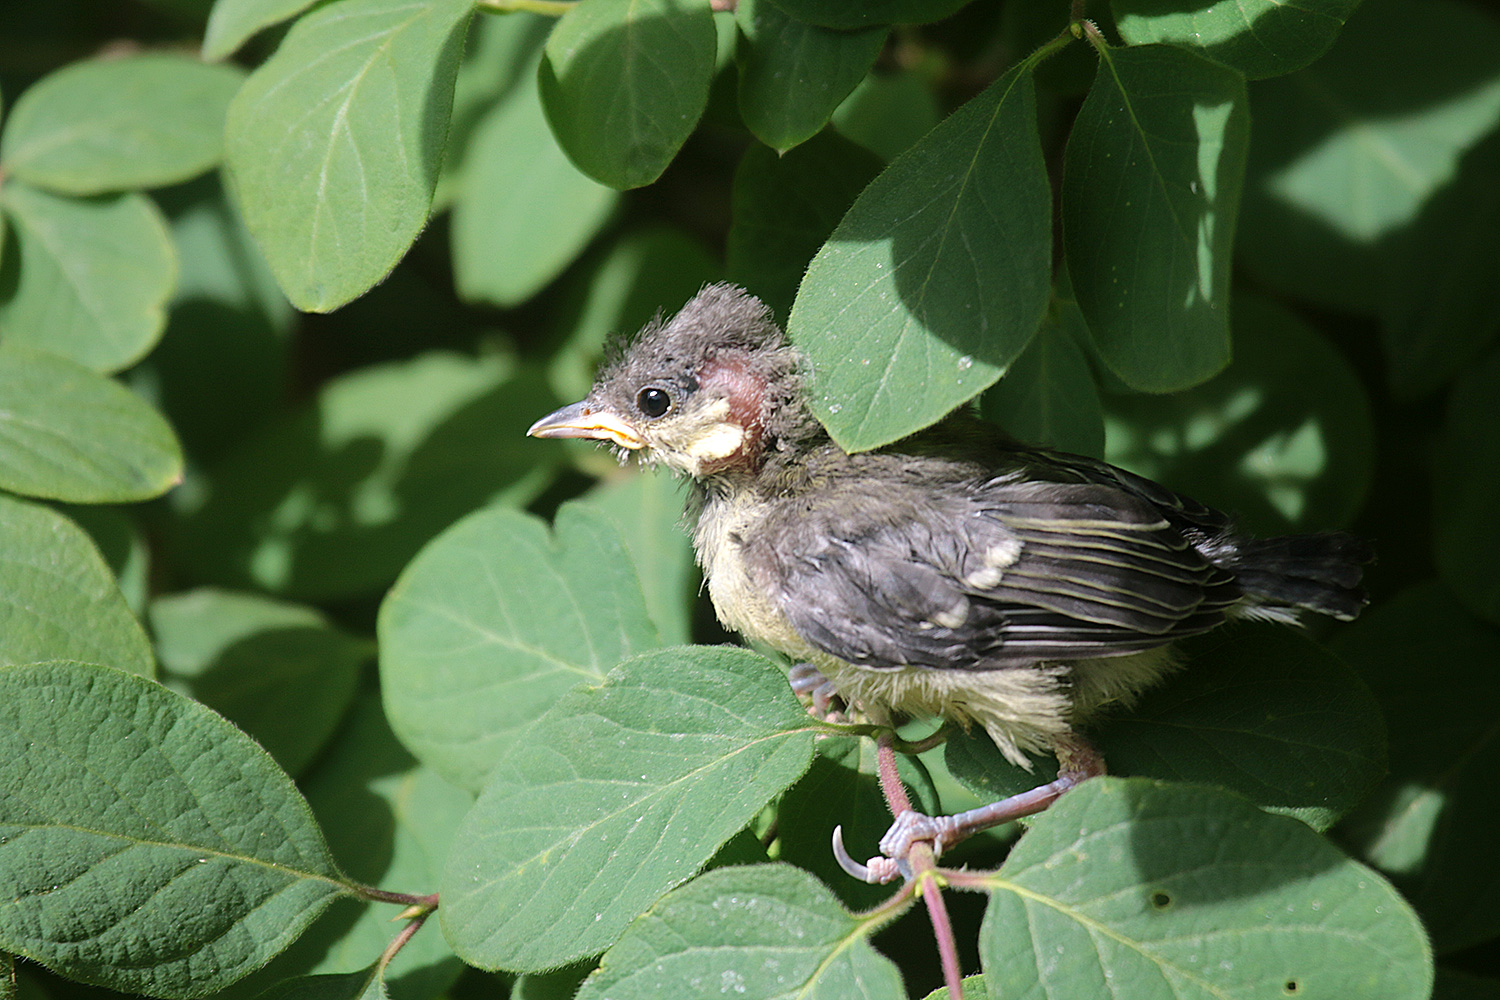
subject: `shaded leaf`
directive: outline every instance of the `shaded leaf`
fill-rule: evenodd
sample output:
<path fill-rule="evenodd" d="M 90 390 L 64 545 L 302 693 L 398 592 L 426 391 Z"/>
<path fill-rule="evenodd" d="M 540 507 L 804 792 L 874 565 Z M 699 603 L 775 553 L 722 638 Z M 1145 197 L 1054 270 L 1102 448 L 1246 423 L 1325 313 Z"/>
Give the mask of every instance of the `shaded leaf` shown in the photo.
<path fill-rule="evenodd" d="M 170 425 L 141 398 L 116 382 L 63 357 L 9 344 L 0 345 L 0 454 L 0 487 L 15 493 L 77 503 L 125 502 L 155 498 L 182 479 L 182 453 Z"/>
<path fill-rule="evenodd" d="M 1165 44 L 1115 49 L 1099 46 L 1099 71 L 1070 133 L 1065 158 L 1062 197 L 1063 240 L 1072 285 L 1100 359 L 1127 385 L 1142 391 L 1169 392 L 1200 383 L 1224 367 L 1230 358 L 1228 301 L 1231 251 L 1247 151 L 1249 124 L 1244 80 L 1238 73 L 1190 51 Z"/>
<path fill-rule="evenodd" d="M 1117 28 L 1125 41 L 1133 45 L 1162 42 L 1193 48 L 1253 79 L 1292 72 L 1314 61 L 1332 45 L 1345 20 L 1354 12 L 1361 0 L 1309 0 L 1295 4 L 1264 0 L 1216 0 L 1192 6 L 1169 0 L 1115 0 L 1113 7 Z"/>
<path fill-rule="evenodd" d="M 317 610 L 260 596 L 205 589 L 158 597 L 151 605 L 150 620 L 164 684 L 213 708 L 255 738 L 290 775 L 299 774 L 330 738 L 353 697 L 360 666 L 374 656 L 373 644 L 332 627 Z"/>
<path fill-rule="evenodd" d="M 312 975 L 286 980 L 257 995 L 257 1000 L 387 1000 L 388 996 L 382 968 L 377 964 L 352 973 Z"/>
<path fill-rule="evenodd" d="M 1425 1000 L 1432 987 L 1432 965 L 1422 928 L 1411 909 L 1383 878 L 1345 857 L 1323 838 L 1293 819 L 1265 814 L 1240 798 L 1204 788 L 1168 785 L 1137 779 L 1097 778 L 1070 792 L 1035 820 L 989 885 L 993 896 L 979 938 L 986 982 L 993 996 L 1090 996 L 1125 988 L 1139 998 L 1246 998 L 1278 995 L 1345 1000 Z"/>
<path fill-rule="evenodd" d="M 613 520 L 637 573 L 647 609 L 658 630 L 661 645 L 684 645 L 691 640 L 691 606 L 698 592 L 700 577 L 685 524 L 684 503 L 688 492 L 684 482 L 659 465 L 622 475 L 593 489 L 582 498 L 593 508 Z"/>
<path fill-rule="evenodd" d="M 0 664 L 14 664 L 56 659 L 95 660 L 148 677 L 155 671 L 149 640 L 127 605 L 114 576 L 87 535 L 71 521 L 47 508 L 0 495 L 0 578 L 6 582 L 0 590 Z"/>
<path fill-rule="evenodd" d="M 788 316 L 807 265 L 832 233 L 857 196 L 880 171 L 880 163 L 872 154 L 832 131 L 825 131 L 781 156 L 763 145 L 748 146 L 735 172 L 732 196 L 732 219 L 726 243 L 726 269 L 729 277 L 769 304 L 780 318 Z"/>
<path fill-rule="evenodd" d="M 335 896 L 348 891 L 304 802 L 290 781 L 255 743 L 210 710 L 144 679 L 102 667 L 73 663 L 43 663 L 0 670 L 0 897 L 12 902 L 0 909 L 0 946 L 42 962 L 70 978 L 159 997 L 198 997 L 216 992 L 259 966 L 287 945 Z"/>
<path fill-rule="evenodd" d="M 1182 643 L 1186 666 L 1182 673 L 1142 697 L 1137 707 L 1105 716 L 1089 734 L 1112 773 L 1222 786 L 1266 809 L 1296 817 L 1316 829 L 1324 829 L 1357 804 L 1386 771 L 1385 729 L 1381 711 L 1357 674 L 1317 644 L 1282 625 L 1250 625 L 1223 629 Z M 1035 776 L 1005 763 L 985 736 L 977 734 L 949 741 L 946 758 L 953 774 L 974 790 L 997 798 L 1037 786 L 1056 769 L 1053 760 L 1040 761 Z"/>
<path fill-rule="evenodd" d="M 539 972 L 600 951 L 663 893 L 691 876 L 737 831 L 806 769 L 812 757 L 814 726 L 789 689 L 781 672 L 755 653 L 726 647 L 680 647 L 629 659 L 596 685 L 582 685 L 563 697 L 498 762 L 478 803 L 459 831 L 443 882 L 441 916 L 445 935 L 461 958 L 481 967 Z"/>
<path fill-rule="evenodd" d="M 990 1000 L 990 996 L 985 985 L 985 980 L 983 974 L 977 974 L 964 977 L 961 981 L 961 1000 Z M 923 1000 L 947 1000 L 951 995 L 945 985 L 927 995 Z"/>
<path fill-rule="evenodd" d="M 1240 258 L 1265 284 L 1328 306 L 1361 313 L 1377 313 L 1396 287 L 1424 288 L 1420 271 L 1410 287 L 1400 258 L 1390 259 L 1383 243 L 1419 221 L 1428 204 L 1453 177 L 1463 156 L 1500 125 L 1500 70 L 1492 55 L 1500 45 L 1500 22 L 1474 5 L 1434 0 L 1415 18 L 1408 3 L 1366 0 L 1328 54 L 1300 73 L 1259 83 L 1253 93 L 1255 120 L 1239 246 Z"/>
<path fill-rule="evenodd" d="M 939 123 L 941 114 L 937 99 L 927 81 L 915 70 L 888 74 L 871 74 L 866 76 L 832 116 L 832 122 L 840 133 L 889 162 L 911 147 Z"/>
<path fill-rule="evenodd" d="M 751 132 L 766 146 L 784 152 L 818 134 L 833 112 L 871 68 L 884 45 L 889 30 L 883 26 L 845 33 L 796 21 L 770 0 L 741 0 L 734 12 L 743 41 L 736 50 L 739 74 L 738 99 L 740 115 Z"/>
<path fill-rule="evenodd" d="M 382 604 L 379 626 L 382 687 L 393 730 L 420 760 L 460 786 L 476 791 L 522 730 L 579 682 L 596 682 L 619 661 L 660 644 L 642 599 L 639 581 L 618 529 L 603 515 L 580 503 L 560 507 L 554 536 L 537 518 L 516 511 L 489 510 L 470 515 L 433 541 L 409 565 Z"/>
<path fill-rule="evenodd" d="M 1375 432 L 1370 403 L 1360 379 L 1343 355 L 1316 329 L 1267 300 L 1240 295 L 1232 308 L 1237 354 L 1228 368 L 1201 386 L 1169 396 L 1109 394 L 1105 398 L 1109 461 L 1236 514 L 1237 524 L 1252 533 L 1273 534 L 1348 526 L 1363 506 L 1373 476 Z"/>
<path fill-rule="evenodd" d="M 166 525 L 173 554 L 201 580 L 235 588 L 254 588 L 306 599 L 366 594 L 386 587 L 429 538 L 478 506 L 527 503 L 545 487 L 554 471 L 546 448 L 523 437 L 529 422 L 557 405 L 536 374 L 501 356 L 473 358 L 433 351 L 410 360 L 353 371 L 327 382 L 315 400 L 250 435 L 240 446 L 207 471 L 205 484 L 181 497 L 180 517 Z"/>
<path fill-rule="evenodd" d="M 1437 950 L 1446 952 L 1491 939 L 1500 931 L 1500 861 L 1492 850 L 1494 825 L 1500 820 L 1500 791 L 1493 777 L 1500 769 L 1500 727 L 1493 707 L 1500 702 L 1500 630 L 1465 613 L 1448 589 L 1434 582 L 1412 587 L 1370 610 L 1337 639 L 1335 649 L 1363 674 L 1390 719 L 1390 775 L 1340 829 L 1344 840 L 1363 858 L 1388 873 L 1423 915 Z"/>
<path fill-rule="evenodd" d="M 1089 335 L 1075 301 L 1056 297 L 1035 337 L 1002 377 L 981 399 L 981 412 L 1019 440 L 1072 453 L 1102 458 L 1105 446 L 1104 416 L 1098 388 L 1082 344 Z"/>
<path fill-rule="evenodd" d="M 933 422 L 993 383 L 1031 339 L 1048 300 L 1051 258 L 1050 191 L 1037 135 L 1035 96 L 1029 63 L 1022 63 L 953 114 L 865 189 L 808 269 L 788 324 L 790 337 L 806 351 L 817 375 L 811 404 L 836 441 L 848 450 L 868 449 L 899 439 Z"/>
<path fill-rule="evenodd" d="M 671 892 L 631 924 L 578 994 L 579 1000 L 656 1000 L 660 998 L 716 998 L 736 994 L 775 1000 L 900 1000 L 906 996 L 897 967 L 870 947 L 867 939 L 891 914 L 874 917 L 851 914 L 812 876 L 787 864 L 716 869 Z"/>
<path fill-rule="evenodd" d="M 770 0 L 791 16 L 808 23 L 836 29 L 858 29 L 866 26 L 898 23 L 913 24 L 926 23 L 944 19 L 966 4 L 970 0 L 865 0 L 861 3 L 853 4 L 838 0 Z"/>
<path fill-rule="evenodd" d="M 526 301 L 572 263 L 608 219 L 618 200 L 618 193 L 579 172 L 557 144 L 546 122 L 533 76 L 528 74 L 509 96 L 477 123 L 467 154 L 467 164 L 457 183 L 451 232 L 456 284 L 462 298 L 508 307 Z"/>
<path fill-rule="evenodd" d="M 649 184 L 660 176 L 694 128 L 706 106 L 718 44 L 712 14 L 707 5 L 666 0 L 636 0 L 630 4 L 587 2 L 571 7 L 553 29 L 545 47 L 540 73 L 540 96 L 559 144 L 579 169 L 600 182 L 621 190 Z"/>
<path fill-rule="evenodd" d="M 134 193 L 84 200 L 56 196 L 20 183 L 5 183 L 0 202 L 12 224 L 16 245 L 6 256 L 3 270 L 12 276 L 0 285 L 15 289 L 0 305 L 0 339 L 11 345 L 24 345 L 62 355 L 107 374 L 129 366 L 152 349 L 164 326 L 166 305 L 176 277 L 177 263 L 164 220 L 151 200 Z"/>
<path fill-rule="evenodd" d="M 65 515 L 87 533 L 115 577 L 129 609 L 138 617 L 144 615 L 151 585 L 151 554 L 140 526 L 125 509 L 111 506 L 72 506 L 65 509 Z"/>
<path fill-rule="evenodd" d="M 1500 581 L 1493 570 L 1500 559 L 1500 524 L 1495 517 L 1494 497 L 1500 492 L 1500 440 L 1494 432 L 1500 417 L 1500 351 L 1493 351 L 1456 383 L 1450 395 L 1443 432 L 1435 451 L 1434 540 L 1435 559 L 1442 578 L 1463 605 L 1492 623 L 1500 623 Z"/>
<path fill-rule="evenodd" d="M 311 6 L 317 0 L 215 0 L 207 22 L 202 48 L 204 58 L 215 60 L 222 59 L 234 52 L 257 32 L 294 16 Z"/>
<path fill-rule="evenodd" d="M 231 105 L 226 130 L 226 157 L 241 210 L 287 296 L 301 310 L 327 312 L 364 293 L 392 269 L 426 223 L 444 147 L 455 76 L 472 3 L 465 0 L 338 0 L 299 19 L 273 57 L 252 74 Z"/>
<path fill-rule="evenodd" d="M 245 76 L 239 67 L 210 65 L 184 55 L 158 52 L 74 63 L 46 77 L 23 93 L 6 121 L 0 152 L 8 174 L 35 185 L 65 194 L 91 195 L 137 188 L 158 187 L 185 181 L 215 166 L 222 155 L 225 112 Z"/>

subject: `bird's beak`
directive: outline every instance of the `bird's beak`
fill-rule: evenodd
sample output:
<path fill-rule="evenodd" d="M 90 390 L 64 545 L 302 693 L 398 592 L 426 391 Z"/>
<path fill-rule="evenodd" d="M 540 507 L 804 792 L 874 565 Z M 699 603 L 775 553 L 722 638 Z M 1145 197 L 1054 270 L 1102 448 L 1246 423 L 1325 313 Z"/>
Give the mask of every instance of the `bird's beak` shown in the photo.
<path fill-rule="evenodd" d="M 636 450 L 645 447 L 645 442 L 631 425 L 608 411 L 591 407 L 586 400 L 559 409 L 535 422 L 528 430 L 528 435 L 540 438 L 581 438 L 608 441 L 625 449 Z"/>

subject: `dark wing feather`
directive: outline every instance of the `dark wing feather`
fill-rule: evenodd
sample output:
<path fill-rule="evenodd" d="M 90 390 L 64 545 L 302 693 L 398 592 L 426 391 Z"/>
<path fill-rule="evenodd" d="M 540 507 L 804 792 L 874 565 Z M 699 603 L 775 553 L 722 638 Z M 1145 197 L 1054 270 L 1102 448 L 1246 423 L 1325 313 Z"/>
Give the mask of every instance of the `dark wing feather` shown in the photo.
<path fill-rule="evenodd" d="M 1041 661 L 1118 655 L 1159 646 L 1175 637 L 1207 631 L 1223 621 L 1225 609 L 1240 596 L 1232 574 L 1209 563 L 1162 513 L 1138 494 L 1099 484 L 996 480 L 942 485 L 887 481 L 824 485 L 810 494 L 782 500 L 745 550 L 746 564 L 806 641 L 845 661 L 878 669 L 914 665 L 942 668 L 997 669 Z"/>

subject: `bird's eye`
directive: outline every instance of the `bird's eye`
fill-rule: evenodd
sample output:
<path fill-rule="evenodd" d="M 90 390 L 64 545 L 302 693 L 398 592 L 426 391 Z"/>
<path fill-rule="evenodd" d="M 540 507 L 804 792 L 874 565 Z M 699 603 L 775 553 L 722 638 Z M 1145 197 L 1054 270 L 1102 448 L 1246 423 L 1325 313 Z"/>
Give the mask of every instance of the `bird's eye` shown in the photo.
<path fill-rule="evenodd" d="M 636 400 L 639 410 L 648 417 L 659 417 L 666 413 L 671 405 L 671 400 L 667 392 L 659 388 L 649 387 L 640 391 Z"/>

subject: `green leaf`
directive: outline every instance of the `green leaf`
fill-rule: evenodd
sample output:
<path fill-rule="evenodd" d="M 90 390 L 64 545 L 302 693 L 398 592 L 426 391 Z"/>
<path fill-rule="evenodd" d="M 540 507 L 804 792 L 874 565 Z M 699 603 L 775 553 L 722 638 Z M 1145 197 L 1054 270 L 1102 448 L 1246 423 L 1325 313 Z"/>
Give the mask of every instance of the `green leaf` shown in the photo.
<path fill-rule="evenodd" d="M 222 156 L 224 117 L 230 101 L 245 77 L 238 67 L 209 65 L 187 56 L 162 52 L 74 63 L 46 77 L 22 94 L 6 122 L 0 156 L 9 175 L 32 184 L 65 194 L 88 195 L 139 188 L 158 187 L 185 181 L 214 167 Z"/>
<path fill-rule="evenodd" d="M 8 341 L 0 346 L 0 442 L 0 488 L 21 494 L 78 503 L 126 502 L 157 497 L 181 480 L 183 458 L 170 425 L 139 396 L 117 383 L 63 357 L 12 345 Z"/>
<path fill-rule="evenodd" d="M 618 476 L 584 495 L 586 503 L 615 522 L 631 562 L 635 566 L 650 619 L 657 627 L 662 645 L 683 645 L 691 640 L 692 603 L 701 582 L 684 522 L 685 484 L 660 465 Z"/>
<path fill-rule="evenodd" d="M 1263 534 L 1326 529 L 1350 524 L 1363 505 L 1373 477 L 1375 434 L 1370 404 L 1362 382 L 1347 360 L 1319 331 L 1267 300 L 1241 295 L 1232 310 L 1237 345 L 1234 363 L 1207 383 L 1176 395 L 1155 397 L 1115 394 L 1105 396 L 1109 461 L 1234 513 L 1243 529 Z"/>
<path fill-rule="evenodd" d="M 46 964 L 69 978 L 158 997 L 200 997 L 216 992 L 263 964 L 285 946 L 337 895 L 348 892 L 306 805 L 288 778 L 254 742 L 210 710 L 144 679 L 101 667 L 72 663 L 43 663 L 0 670 L 0 899 L 0 947 Z"/>
<path fill-rule="evenodd" d="M 706 105 L 716 59 L 717 41 L 712 13 L 706 4 L 672 0 L 634 0 L 630 3 L 587 0 L 567 10 L 548 38 L 540 71 L 541 97 L 558 142 L 578 168 L 600 182 L 621 190 L 650 184 L 660 176 L 694 128 Z"/>
<path fill-rule="evenodd" d="M 218 61 L 230 55 L 260 30 L 290 18 L 311 6 L 317 0 L 215 0 L 207 22 L 202 48 L 203 57 Z"/>
<path fill-rule="evenodd" d="M 1028 63 L 1022 63 L 970 101 L 898 159 L 865 190 L 810 265 L 790 317 L 789 334 L 807 353 L 817 374 L 812 406 L 837 442 L 850 451 L 887 444 L 932 423 L 992 384 L 1027 345 L 1047 305 L 1051 260 L 1050 190 L 1037 134 L 1035 91 Z"/>
<path fill-rule="evenodd" d="M 631 924 L 578 994 L 578 1000 L 643 1000 L 709 998 L 741 995 L 769 1000 L 899 1000 L 906 996 L 897 966 L 871 948 L 867 938 L 890 914 L 873 917 L 849 913 L 812 875 L 785 864 L 716 869 L 671 892 Z"/>
<path fill-rule="evenodd" d="M 1104 416 L 1098 388 L 1082 344 L 1088 337 L 1086 326 L 1075 301 L 1056 297 L 1038 333 L 1005 374 L 980 400 L 983 416 L 1000 424 L 1009 434 L 1019 440 L 1077 454 L 1103 457 L 1105 446 Z"/>
<path fill-rule="evenodd" d="M 1376 314 L 1397 289 L 1427 290 L 1425 273 L 1404 274 L 1401 256 L 1391 257 L 1385 242 L 1420 224 L 1432 200 L 1453 179 L 1467 153 L 1500 125 L 1500 72 L 1492 55 L 1500 46 L 1500 25 L 1490 13 L 1468 4 L 1432 0 L 1416 18 L 1407 3 L 1366 0 L 1329 53 L 1303 72 L 1258 84 L 1253 92 L 1255 119 L 1239 248 L 1242 261 L 1267 285 L 1342 310 Z"/>
<path fill-rule="evenodd" d="M 939 105 L 929 83 L 919 72 L 908 70 L 889 74 L 871 74 L 866 76 L 833 115 L 832 121 L 839 133 L 870 150 L 886 162 L 891 161 L 914 145 L 937 125 L 941 116 Z"/>
<path fill-rule="evenodd" d="M 1362 799 L 1386 770 L 1385 731 L 1380 709 L 1358 675 L 1320 646 L 1285 626 L 1261 624 L 1226 628 L 1182 644 L 1186 666 L 1181 675 L 1145 695 L 1135 708 L 1104 717 L 1090 735 L 1112 773 L 1215 785 L 1232 790 L 1268 810 L 1296 817 L 1316 829 L 1325 829 Z M 999 797 L 1031 788 L 1050 778 L 1027 773 L 1004 762 L 985 736 L 949 741 L 947 761 L 954 775 L 975 791 Z"/>
<path fill-rule="evenodd" d="M 884 45 L 889 30 L 883 26 L 850 32 L 833 31 L 794 20 L 769 0 L 741 0 L 734 13 L 743 40 L 736 50 L 739 74 L 738 103 L 743 122 L 761 142 L 782 153 L 818 134 L 835 110 L 871 68 Z"/>
<path fill-rule="evenodd" d="M 643 602 L 639 580 L 618 529 L 603 515 L 580 503 L 560 507 L 554 537 L 537 518 L 511 510 L 484 510 L 459 522 L 432 542 L 412 561 L 382 604 L 379 622 L 382 686 L 392 727 L 418 758 L 461 787 L 477 790 L 522 730 L 579 682 L 596 682 L 621 660 L 660 644 Z"/>
<path fill-rule="evenodd" d="M 383 278 L 400 259 L 426 223 L 444 147 L 456 71 L 472 0 L 337 0 L 299 19 L 273 57 L 252 74 L 231 105 L 227 122 L 226 157 L 243 215 L 289 299 L 301 310 L 327 312 L 357 297 Z"/>
<path fill-rule="evenodd" d="M 256 1000 L 389 1000 L 382 968 L 378 963 L 351 973 L 314 975 L 295 978 L 279 983 L 257 995 Z"/>
<path fill-rule="evenodd" d="M 782 155 L 755 143 L 747 148 L 735 172 L 732 196 L 732 219 L 726 244 L 726 268 L 729 277 L 771 306 L 779 317 L 788 316 L 806 267 L 862 190 L 882 168 L 875 156 L 829 129 Z"/>
<path fill-rule="evenodd" d="M 1131 45 L 1163 42 L 1202 50 L 1205 55 L 1254 79 L 1292 72 L 1316 60 L 1332 45 L 1345 21 L 1359 5 L 1360 0 L 1307 0 L 1294 5 L 1270 0 L 1215 0 L 1190 6 L 1171 0 L 1115 0 L 1113 7 L 1116 24 L 1122 38 Z"/>
<path fill-rule="evenodd" d="M 135 193 L 84 200 L 56 196 L 20 183 L 5 183 L 0 200 L 16 236 L 16 249 L 6 256 L 0 286 L 14 289 L 0 305 L 0 337 L 9 345 L 24 345 L 60 354 L 105 374 L 128 367 L 152 349 L 165 324 L 165 307 L 176 279 L 177 263 L 166 225 L 152 201 Z"/>
<path fill-rule="evenodd" d="M 45 507 L 0 496 L 0 578 L 6 582 L 0 593 L 0 664 L 14 664 L 53 659 L 75 659 L 101 662 L 148 677 L 155 671 L 149 640 L 127 605 L 114 576 L 87 535 L 66 518 Z"/>
<path fill-rule="evenodd" d="M 525 302 L 571 264 L 604 225 L 620 199 L 617 192 L 581 174 L 558 146 L 546 122 L 533 76 L 528 75 L 520 86 L 476 125 L 456 194 L 451 233 L 456 285 L 463 299 L 506 307 Z"/>
<path fill-rule="evenodd" d="M 446 783 L 433 771 L 418 764 L 396 740 L 382 714 L 377 693 L 361 694 L 335 741 L 302 782 L 308 801 L 328 836 L 330 849 L 350 876 L 361 883 L 416 894 L 435 891 L 455 830 L 473 803 L 472 796 Z M 353 973 L 379 957 L 401 926 L 392 922 L 393 908 L 371 906 L 355 900 L 340 900 L 266 972 Z M 442 996 L 463 969 L 442 938 L 434 922 L 417 933 L 396 955 L 383 974 L 396 998 L 429 998 Z"/>
<path fill-rule="evenodd" d="M 597 952 L 615 940 L 632 920 L 668 890 L 692 875 L 769 801 L 803 772 L 811 761 L 815 728 L 788 688 L 783 674 L 761 656 L 728 647 L 679 647 L 627 660 L 597 685 L 581 686 L 565 696 L 510 748 L 455 840 L 441 891 L 443 932 L 462 959 L 481 967 L 540 972 Z"/>
<path fill-rule="evenodd" d="M 1038 818 L 988 884 L 993 894 L 979 939 L 987 988 L 997 996 L 1094 996 L 1127 989 L 1131 998 L 1239 998 L 1289 996 L 1354 1000 L 1426 1000 L 1432 987 L 1432 963 L 1421 925 L 1402 898 L 1380 876 L 1345 857 L 1322 837 L 1290 818 L 1265 814 L 1237 797 L 1208 789 L 1100 777 L 1079 786 Z"/>
<path fill-rule="evenodd" d="M 1190 51 L 1165 44 L 1115 49 L 1100 46 L 1098 75 L 1073 125 L 1065 156 L 1062 196 L 1063 239 L 1072 285 L 1100 358 L 1127 386 L 1143 391 L 1170 392 L 1202 382 L 1224 367 L 1230 359 L 1229 308 L 1230 255 L 1247 151 L 1249 124 L 1244 80 L 1238 73 Z"/>
<path fill-rule="evenodd" d="M 1500 557 L 1500 526 L 1494 515 L 1494 499 L 1500 488 L 1500 439 L 1493 433 L 1500 416 L 1500 351 L 1493 351 L 1455 384 L 1449 399 L 1444 429 L 1435 452 L 1434 539 L 1435 556 L 1440 576 L 1467 608 L 1493 623 L 1500 623 L 1500 581 L 1493 570 Z"/>
<path fill-rule="evenodd" d="M 871 25 L 894 24 L 922 24 L 944 19 L 966 4 L 970 0 L 868 0 L 855 4 L 840 0 L 771 0 L 789 16 L 808 23 L 841 30 L 853 30 Z"/>
<path fill-rule="evenodd" d="M 132 614 L 139 616 L 144 614 L 151 585 L 151 554 L 140 526 L 126 509 L 112 506 L 73 506 L 66 509 L 66 515 L 88 534 L 114 576 Z"/>
<path fill-rule="evenodd" d="M 1436 582 L 1411 587 L 1370 610 L 1337 639 L 1335 649 L 1364 675 L 1391 722 L 1390 775 L 1341 828 L 1344 841 L 1363 858 L 1388 873 L 1422 915 L 1439 952 L 1449 952 L 1493 938 L 1500 930 L 1500 861 L 1492 849 L 1494 828 L 1500 820 L 1500 791 L 1493 777 L 1500 768 L 1500 730 L 1493 707 L 1500 702 L 1500 679 L 1493 667 L 1500 659 L 1500 630 L 1469 615 L 1459 605 L 1451 591 Z"/>
<path fill-rule="evenodd" d="M 150 621 L 163 674 L 162 683 L 215 709 L 256 739 L 290 775 L 298 775 L 329 739 L 353 696 L 360 665 L 374 657 L 373 644 L 333 628 L 317 610 L 253 595 L 204 589 L 160 597 L 150 607 Z"/>
<path fill-rule="evenodd" d="M 201 580 L 239 589 L 260 589 L 305 600 L 366 594 L 385 588 L 429 538 L 474 509 L 489 503 L 524 504 L 536 496 L 554 475 L 547 449 L 524 437 L 528 423 L 558 405 L 536 373 L 498 355 L 473 358 L 434 351 L 409 360 L 357 370 L 328 381 L 314 401 L 255 432 L 207 474 L 204 490 L 181 497 L 181 516 L 166 525 L 173 554 Z"/>

